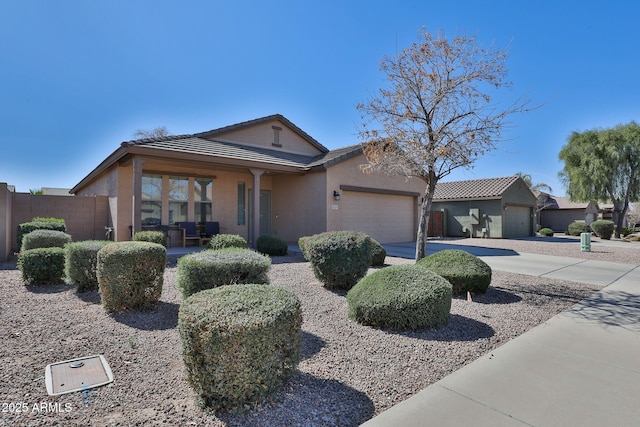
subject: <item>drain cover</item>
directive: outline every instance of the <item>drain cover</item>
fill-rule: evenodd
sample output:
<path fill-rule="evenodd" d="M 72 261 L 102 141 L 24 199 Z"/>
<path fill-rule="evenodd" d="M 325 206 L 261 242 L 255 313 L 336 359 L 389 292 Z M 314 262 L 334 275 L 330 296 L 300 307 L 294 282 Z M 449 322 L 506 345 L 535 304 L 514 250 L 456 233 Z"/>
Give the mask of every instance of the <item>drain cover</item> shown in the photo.
<path fill-rule="evenodd" d="M 113 381 L 113 374 L 105 358 L 101 355 L 96 355 L 59 362 L 47 365 L 45 372 L 45 378 L 46 388 L 49 395 L 58 395 L 71 392 L 80 391 L 104 385 Z"/>

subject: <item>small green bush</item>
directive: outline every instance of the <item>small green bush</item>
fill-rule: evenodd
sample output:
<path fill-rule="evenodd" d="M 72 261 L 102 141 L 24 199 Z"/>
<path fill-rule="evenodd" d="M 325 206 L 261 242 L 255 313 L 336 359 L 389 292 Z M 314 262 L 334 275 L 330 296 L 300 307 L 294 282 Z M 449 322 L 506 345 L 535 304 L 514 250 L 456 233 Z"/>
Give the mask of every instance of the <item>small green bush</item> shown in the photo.
<path fill-rule="evenodd" d="M 131 309 L 144 308 L 159 300 L 162 291 L 163 279 L 166 257 L 166 248 L 155 243 L 130 241 L 128 242 L 118 242 L 107 245 L 98 251 L 97 258 L 97 277 L 103 307 L 110 311 L 125 311 Z"/>
<path fill-rule="evenodd" d="M 371 238 L 372 244 L 372 257 L 371 266 L 383 266 L 385 262 L 386 256 L 386 251 L 382 245 L 374 239 Z"/>
<path fill-rule="evenodd" d="M 142 241 L 154 243 L 159 244 L 167 248 L 167 236 L 163 232 L 159 231 L 140 231 L 135 233 L 133 240 L 136 241 Z"/>
<path fill-rule="evenodd" d="M 462 250 L 442 250 L 420 260 L 415 264 L 432 271 L 448 280 L 451 283 L 454 296 L 468 293 L 485 293 L 491 282 L 492 272 L 491 268 L 483 261 L 479 258 Z"/>
<path fill-rule="evenodd" d="M 591 231 L 589 227 L 589 225 L 584 222 L 572 222 L 568 227 L 567 234 L 570 235 L 575 236 L 579 236 L 583 233 Z"/>
<path fill-rule="evenodd" d="M 620 234 L 624 237 L 625 237 L 632 233 L 633 231 L 631 228 L 627 227 L 622 227 L 620 231 Z"/>
<path fill-rule="evenodd" d="M 538 231 L 540 235 L 548 237 L 552 237 L 554 234 L 553 230 L 549 228 L 543 228 Z"/>
<path fill-rule="evenodd" d="M 98 281 L 96 273 L 97 263 L 97 254 L 100 249 L 109 244 L 114 243 L 111 241 L 102 241 L 95 240 L 91 241 L 72 242 L 65 246 L 65 271 L 66 283 L 71 284 L 76 286 L 78 292 L 84 292 L 90 290 L 98 290 Z"/>
<path fill-rule="evenodd" d="M 31 232 L 23 236 L 21 251 L 38 248 L 57 247 L 62 248 L 73 240 L 70 235 L 61 231 L 51 230 L 39 229 Z"/>
<path fill-rule="evenodd" d="M 288 247 L 287 243 L 280 239 L 275 237 L 269 236 L 260 236 L 256 242 L 256 248 L 258 252 L 271 256 L 282 256 L 287 255 L 288 251 Z"/>
<path fill-rule="evenodd" d="M 22 251 L 19 256 L 18 261 L 18 268 L 21 269 L 23 282 L 27 285 L 59 284 L 64 282 L 65 252 L 61 247 L 48 247 L 46 248 L 38 248 Z"/>
<path fill-rule="evenodd" d="M 207 246 L 207 249 L 217 250 L 227 248 L 247 248 L 248 246 L 247 241 L 242 237 L 238 235 L 230 234 L 219 234 L 212 237 Z"/>
<path fill-rule="evenodd" d="M 591 227 L 595 234 L 599 237 L 606 240 L 610 240 L 612 236 L 615 229 L 615 222 L 608 220 L 598 220 L 600 221 L 595 221 L 591 223 Z"/>
<path fill-rule="evenodd" d="M 269 284 L 268 272 L 271 266 L 271 261 L 269 257 L 257 253 L 248 249 L 231 248 L 216 250 L 208 250 L 183 256 L 178 259 L 177 276 L 177 284 L 184 298 L 201 291 L 225 285 L 254 283 L 263 284 Z"/>
<path fill-rule="evenodd" d="M 312 237 L 313 236 L 303 236 L 298 239 L 298 245 L 304 258 L 309 262 L 310 258 L 307 251 L 307 245 L 308 239 Z"/>
<path fill-rule="evenodd" d="M 322 282 L 325 287 L 347 290 L 354 286 L 367 272 L 371 265 L 372 253 L 372 242 L 370 237 L 363 233 L 351 231 L 333 231 L 319 234 L 309 237 L 306 242 L 307 254 L 316 278 Z"/>
<path fill-rule="evenodd" d="M 36 217 L 30 222 L 19 224 L 17 228 L 17 232 L 16 236 L 17 240 L 17 248 L 22 248 L 22 243 L 23 237 L 28 234 L 35 230 L 53 230 L 57 231 L 66 232 L 67 230 L 64 221 L 65 220 L 53 218 L 42 218 Z"/>
<path fill-rule="evenodd" d="M 348 316 L 359 323 L 371 326 L 396 330 L 413 330 L 431 327 L 437 327 L 447 323 L 452 301 L 452 286 L 448 281 L 435 273 L 416 265 L 398 265 L 385 268 L 368 275 L 358 282 L 347 294 Z"/>
<path fill-rule="evenodd" d="M 301 304 L 295 294 L 280 287 L 256 284 L 249 284 L 242 286 L 225 286 L 196 293 L 185 300 L 179 308 L 178 328 L 182 344 L 182 354 L 188 381 L 200 397 L 203 404 L 215 410 L 226 410 L 259 403 L 278 391 L 286 379 L 294 372 L 299 361 L 302 317 Z"/>

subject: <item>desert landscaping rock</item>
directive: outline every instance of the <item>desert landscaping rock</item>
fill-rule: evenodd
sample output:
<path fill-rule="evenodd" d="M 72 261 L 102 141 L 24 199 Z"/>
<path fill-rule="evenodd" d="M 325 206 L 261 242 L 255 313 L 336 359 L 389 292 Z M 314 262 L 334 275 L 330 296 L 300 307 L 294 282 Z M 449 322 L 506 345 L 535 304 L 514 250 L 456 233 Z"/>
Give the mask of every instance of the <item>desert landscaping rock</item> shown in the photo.
<path fill-rule="evenodd" d="M 0 425 L 44 426 L 48 425 L 83 426 L 87 425 L 114 426 L 154 424 L 208 426 L 345 426 L 358 425 L 576 303 L 598 289 L 592 285 L 494 271 L 492 283 L 486 294 L 473 296 L 472 303 L 465 298 L 454 298 L 449 323 L 443 328 L 399 333 L 365 327 L 348 319 L 345 293 L 326 289 L 314 277 L 310 267 L 300 254 L 274 258 L 269 280 L 294 292 L 302 300 L 303 314 L 301 360 L 298 371 L 274 400 L 246 412 L 213 414 L 197 406 L 195 394 L 185 380 L 180 341 L 176 326 L 180 295 L 176 283 L 176 258 L 170 258 L 165 272 L 163 292 L 160 301 L 149 311 L 110 314 L 101 307 L 99 294 L 94 291 L 77 294 L 73 286 L 61 284 L 26 288 L 14 263 L 0 264 L 0 319 L 2 323 L 0 355 L 0 393 L 2 404 L 15 410 L 0 412 Z M 95 354 L 103 354 L 114 371 L 114 383 L 85 392 L 48 397 L 44 381 L 45 366 L 50 363 Z M 619 262 L 637 263 L 637 256 L 624 255 L 628 250 L 607 246 L 606 257 Z M 546 244 L 543 253 L 565 256 L 566 244 Z M 532 252 L 536 248 L 529 242 L 522 242 L 522 249 L 510 240 L 509 249 Z M 387 264 L 411 263 L 411 260 L 388 257 Z M 16 403 L 27 411 L 16 413 Z"/>

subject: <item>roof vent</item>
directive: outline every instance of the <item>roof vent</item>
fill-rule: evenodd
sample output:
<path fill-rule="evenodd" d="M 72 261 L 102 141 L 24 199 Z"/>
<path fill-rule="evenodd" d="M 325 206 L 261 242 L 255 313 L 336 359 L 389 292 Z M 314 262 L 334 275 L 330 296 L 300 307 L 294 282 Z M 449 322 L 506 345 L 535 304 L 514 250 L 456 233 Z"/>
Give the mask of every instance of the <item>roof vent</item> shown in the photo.
<path fill-rule="evenodd" d="M 281 132 L 282 128 L 277 126 L 272 126 L 272 128 L 274 132 L 272 146 L 277 147 L 282 147 L 282 145 L 280 142 L 280 130 Z"/>

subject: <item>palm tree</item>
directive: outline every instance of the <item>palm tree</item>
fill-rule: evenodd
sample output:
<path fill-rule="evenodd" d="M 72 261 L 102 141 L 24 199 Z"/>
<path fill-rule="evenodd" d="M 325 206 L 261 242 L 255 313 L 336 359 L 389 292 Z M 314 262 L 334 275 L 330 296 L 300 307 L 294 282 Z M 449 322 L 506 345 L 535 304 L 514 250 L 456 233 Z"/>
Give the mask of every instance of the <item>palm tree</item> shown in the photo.
<path fill-rule="evenodd" d="M 544 183 L 533 183 L 532 178 L 530 174 L 526 174 L 522 172 L 517 172 L 515 175 L 521 178 L 527 185 L 531 190 L 535 192 L 536 191 L 540 192 L 541 190 L 546 189 L 550 194 L 553 190 L 548 184 Z"/>

